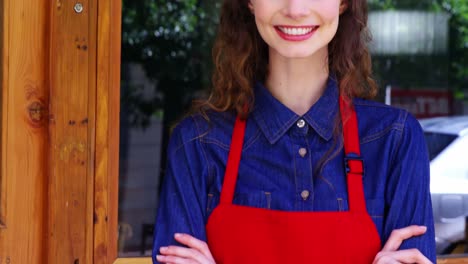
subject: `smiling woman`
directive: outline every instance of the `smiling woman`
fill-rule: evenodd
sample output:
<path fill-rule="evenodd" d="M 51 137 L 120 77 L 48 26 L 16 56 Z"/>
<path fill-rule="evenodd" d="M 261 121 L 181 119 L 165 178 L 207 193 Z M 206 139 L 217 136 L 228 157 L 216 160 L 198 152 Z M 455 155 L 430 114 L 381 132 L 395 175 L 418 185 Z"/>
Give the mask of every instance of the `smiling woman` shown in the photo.
<path fill-rule="evenodd" d="M 175 216 L 185 204 L 200 203 L 186 208 L 192 225 L 201 214 L 197 234 L 205 230 L 208 217 L 223 215 L 218 208 L 222 200 L 219 188 L 225 169 L 216 162 L 226 159 L 231 140 L 223 135 L 231 135 L 234 121 L 230 112 L 211 119 L 214 132 L 191 142 L 194 132 L 205 132 L 204 119 L 193 119 L 199 130 L 179 129 L 188 123 L 181 121 L 172 134 L 178 150 L 167 148 L 167 129 L 181 118 L 181 111 L 190 104 L 190 100 L 204 95 L 199 90 L 212 85 L 200 81 L 209 78 L 208 56 L 211 46 L 200 44 L 205 39 L 209 39 L 217 28 L 204 21 L 208 18 L 218 24 L 218 8 L 208 15 L 204 15 L 207 9 L 197 10 L 189 5 L 203 6 L 212 4 L 205 0 L 148 0 L 136 2 L 124 1 L 123 25 L 122 84 L 120 140 L 119 197 L 118 217 L 119 225 L 119 263 L 133 263 L 134 259 L 122 257 L 149 256 L 152 246 L 155 254 L 170 255 L 172 249 L 165 247 L 188 241 L 174 236 L 176 232 L 187 232 L 188 225 L 175 223 L 180 217 Z M 225 42 L 218 42 L 215 63 L 223 67 L 222 74 L 214 78 L 215 86 L 221 88 L 207 107 L 223 111 L 225 102 L 232 102 L 232 109 L 242 112 L 247 97 L 243 98 L 241 86 L 266 92 L 256 94 L 255 106 L 264 104 L 276 109 L 279 98 L 290 98 L 293 93 L 273 93 L 273 97 L 263 88 L 282 83 L 280 79 L 260 80 L 261 85 L 253 86 L 243 75 L 261 79 L 269 71 L 274 78 L 282 76 L 288 68 L 254 68 L 281 57 L 293 58 L 313 54 L 321 55 L 321 45 L 331 40 L 330 31 L 336 26 L 336 16 L 344 11 L 339 20 L 342 34 L 351 30 L 356 24 L 350 23 L 349 9 L 344 3 L 359 7 L 361 2 L 371 3 L 370 18 L 373 41 L 370 45 L 372 56 L 373 74 L 381 92 L 389 83 L 409 91 L 408 96 L 420 88 L 441 89 L 447 86 L 449 64 L 447 54 L 427 54 L 426 50 L 438 49 L 432 41 L 419 41 L 422 51 L 415 56 L 407 53 L 402 44 L 411 43 L 422 38 L 438 36 L 431 34 L 440 27 L 448 28 L 448 24 L 439 23 L 438 27 L 430 23 L 432 17 L 448 17 L 445 13 L 421 10 L 423 5 L 414 3 L 414 7 L 401 0 L 385 1 L 396 5 L 391 12 L 385 12 L 375 7 L 374 1 L 281 0 L 275 1 L 261 0 L 225 1 L 242 8 L 241 12 L 232 12 L 223 18 L 233 19 L 236 23 L 227 23 Z M 268 144 L 281 145 L 284 134 L 266 134 L 278 127 L 270 120 L 283 120 L 284 115 L 253 114 L 258 108 L 253 111 L 245 133 L 245 153 L 239 166 L 238 188 L 231 199 L 233 204 L 254 207 L 270 211 L 288 207 L 283 202 L 294 197 L 292 206 L 322 210 L 333 207 L 341 211 L 349 210 L 348 195 L 332 175 L 344 175 L 330 172 L 329 168 L 337 159 L 325 162 L 323 173 L 313 167 L 318 156 L 324 148 L 318 143 L 328 141 L 326 125 L 317 130 L 319 120 L 327 115 L 325 110 L 319 118 L 280 122 L 293 135 L 321 136 L 311 144 L 299 143 L 282 152 L 291 151 L 289 158 L 297 170 L 298 187 L 293 188 L 267 169 L 274 166 L 273 172 L 288 174 L 286 159 L 278 159 L 257 170 L 248 170 L 259 166 L 264 156 L 274 156 L 275 149 L 257 148 L 260 141 L 267 140 Z M 393 202 L 389 195 L 394 190 L 389 186 L 377 194 L 365 186 L 367 210 L 379 233 L 389 232 L 389 223 L 402 218 L 403 211 L 391 210 L 381 205 Z M 330 45 L 331 67 L 338 70 L 339 79 L 363 78 L 342 69 L 355 62 L 340 53 L 357 54 L 355 42 L 348 33 L 335 36 Z M 371 153 L 370 145 L 385 141 L 388 134 L 401 130 L 398 126 L 390 128 L 383 117 L 376 122 L 386 128 L 363 136 L 364 159 L 388 159 L 380 152 Z M 161 182 L 175 182 L 181 174 L 194 177 L 180 181 L 178 196 L 161 195 Z M 365 162 L 367 176 L 364 181 L 379 177 L 383 165 L 373 171 L 373 162 Z M 392 105 L 398 107 L 412 99 L 392 94 Z M 442 38 L 435 37 L 438 44 L 445 44 L 446 51 L 462 56 Z M 252 45 L 246 37 L 244 23 L 249 23 L 250 34 L 259 42 Z M 335 199 L 326 199 L 326 188 L 331 185 L 339 196 Z M 378 113 L 377 108 L 360 114 L 360 122 Z M 293 71 L 301 78 L 311 75 L 313 67 L 300 67 L 308 72 Z M 153 227 L 149 222 L 156 219 L 155 207 L 164 208 L 156 215 L 168 221 L 159 221 Z M 363 84 L 359 93 L 370 97 L 373 90 Z M 458 241 L 447 241 L 459 246 L 452 253 L 463 252 L 464 246 Z M 439 263 L 468 263 L 450 258 Z M 304 90 L 295 102 L 309 98 Z M 188 202 L 178 207 L 172 198 Z M 394 194 L 401 201 L 407 201 L 405 194 Z M 252 49 L 258 49 L 252 59 L 243 55 L 252 53 Z M 255 134 L 256 123 L 264 123 L 262 128 Z M 151 238 L 155 230 L 160 235 L 152 243 Z M 208 164 L 205 170 L 197 170 L 199 164 Z M 387 147 L 404 146 L 389 141 Z M 313 175 L 313 182 L 304 177 L 300 174 Z M 354 38 L 368 41 L 367 34 Z M 195 152 L 192 148 L 192 144 L 203 146 Z M 443 235 L 444 230 L 436 228 L 434 233 Z M 340 169 L 344 163 L 340 160 L 334 166 Z M 436 221 L 438 204 L 433 202 Z M 227 88 L 231 88 L 234 96 L 228 97 Z M 185 198 L 198 192 L 195 200 Z M 195 173 L 206 173 L 208 177 L 200 177 Z M 232 61 L 225 59 L 230 54 L 234 54 Z M 450 23 L 450 31 L 459 31 Z M 202 154 L 201 163 L 194 158 Z M 289 9 L 280 6 L 290 2 Z M 239 65 L 250 65 L 243 71 Z M 305 112 L 293 105 L 294 111 Z M 409 247 L 411 241 L 404 244 L 402 248 Z M 415 158 L 424 152 L 416 151 Z M 270 178 L 261 181 L 263 174 Z M 411 175 L 406 171 L 397 175 Z M 208 182 L 194 182 L 200 178 Z M 384 102 L 383 98 L 378 96 L 377 101 Z M 446 3 L 452 0 L 437 0 Z M 359 58 L 368 57 L 360 53 Z M 409 45 L 413 49 L 420 46 Z M 275 62 L 271 66 L 281 66 Z M 427 114 L 432 114 L 427 106 Z"/>
<path fill-rule="evenodd" d="M 168 160 L 155 227 L 153 258 L 154 263 L 281 263 L 302 263 L 307 261 L 325 263 L 387 263 L 391 260 L 400 263 L 434 263 L 436 258 L 431 206 L 428 188 L 429 178 L 428 161 L 421 129 L 415 119 L 404 111 L 366 100 L 376 93 L 377 87 L 371 76 L 370 56 L 367 47 L 367 6 L 365 0 L 348 1 L 332 0 L 309 1 L 305 0 L 225 0 L 222 5 L 218 34 L 213 51 L 214 59 L 213 88 L 210 96 L 195 113 L 183 119 L 174 130 L 167 150 Z"/>

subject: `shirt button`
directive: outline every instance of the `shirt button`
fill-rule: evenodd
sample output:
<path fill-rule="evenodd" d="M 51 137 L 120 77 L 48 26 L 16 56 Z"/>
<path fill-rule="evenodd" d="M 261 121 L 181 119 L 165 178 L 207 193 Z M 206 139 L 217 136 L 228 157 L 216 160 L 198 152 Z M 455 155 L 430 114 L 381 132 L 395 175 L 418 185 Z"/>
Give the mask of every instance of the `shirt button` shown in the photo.
<path fill-rule="evenodd" d="M 301 193 L 301 198 L 302 196 L 303 200 L 307 200 L 308 196 L 309 198 L 310 192 L 307 190 L 303 190 Z"/>
<path fill-rule="evenodd" d="M 307 150 L 304 148 L 300 148 L 299 150 L 299 154 L 301 157 L 305 157 L 306 153 L 307 155 Z"/>
<path fill-rule="evenodd" d="M 299 128 L 303 128 L 305 125 L 305 121 L 303 119 L 299 119 L 301 120 L 298 120 L 297 125 Z"/>

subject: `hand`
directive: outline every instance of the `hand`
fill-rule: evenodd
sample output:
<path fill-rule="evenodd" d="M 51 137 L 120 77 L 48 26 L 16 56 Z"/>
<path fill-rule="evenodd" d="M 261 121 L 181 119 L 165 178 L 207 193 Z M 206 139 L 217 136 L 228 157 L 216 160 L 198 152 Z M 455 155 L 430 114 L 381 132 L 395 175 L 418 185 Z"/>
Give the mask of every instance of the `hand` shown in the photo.
<path fill-rule="evenodd" d="M 412 249 L 398 250 L 401 245 L 403 241 L 415 236 L 419 236 L 425 233 L 427 229 L 425 226 L 420 226 L 415 225 L 393 230 L 388 240 L 383 248 L 377 255 L 374 260 L 373 264 L 405 264 L 409 263 L 426 264 L 432 264 L 432 262 L 428 259 L 417 249 Z"/>
<path fill-rule="evenodd" d="M 174 236 L 177 241 L 184 245 L 188 246 L 188 248 L 184 247 L 176 246 L 161 247 L 160 251 L 162 255 L 157 255 L 156 257 L 158 261 L 163 263 L 178 264 L 216 264 L 209 249 L 207 243 L 187 234 L 175 234 Z"/>

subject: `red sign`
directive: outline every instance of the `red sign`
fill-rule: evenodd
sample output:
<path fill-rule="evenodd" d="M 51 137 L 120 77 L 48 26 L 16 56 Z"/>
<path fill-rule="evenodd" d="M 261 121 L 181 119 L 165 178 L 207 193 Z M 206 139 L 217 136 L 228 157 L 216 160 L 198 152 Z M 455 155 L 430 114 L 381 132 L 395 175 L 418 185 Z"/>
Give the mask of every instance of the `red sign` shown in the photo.
<path fill-rule="evenodd" d="M 430 90 L 405 90 L 391 89 L 391 105 L 405 109 L 411 113 L 417 118 L 425 118 L 452 115 L 453 103 L 453 98 L 452 93 L 448 91 Z"/>

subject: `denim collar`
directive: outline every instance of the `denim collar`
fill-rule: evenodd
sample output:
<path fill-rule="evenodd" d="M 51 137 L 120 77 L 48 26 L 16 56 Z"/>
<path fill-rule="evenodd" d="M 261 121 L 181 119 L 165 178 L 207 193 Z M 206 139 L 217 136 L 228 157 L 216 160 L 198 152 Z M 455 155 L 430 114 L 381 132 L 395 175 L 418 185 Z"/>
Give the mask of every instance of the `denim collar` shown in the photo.
<path fill-rule="evenodd" d="M 316 132 L 319 135 L 325 140 L 328 141 L 332 138 L 336 114 L 338 110 L 338 87 L 336 79 L 330 75 L 327 82 L 327 86 L 323 94 L 315 104 L 301 117 L 285 106 L 272 95 L 264 85 L 258 82 L 255 86 L 255 106 L 252 113 L 254 119 L 269 142 L 273 144 L 281 137 L 301 118 L 303 118 Z"/>

